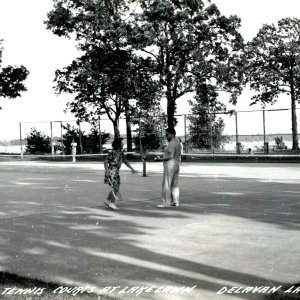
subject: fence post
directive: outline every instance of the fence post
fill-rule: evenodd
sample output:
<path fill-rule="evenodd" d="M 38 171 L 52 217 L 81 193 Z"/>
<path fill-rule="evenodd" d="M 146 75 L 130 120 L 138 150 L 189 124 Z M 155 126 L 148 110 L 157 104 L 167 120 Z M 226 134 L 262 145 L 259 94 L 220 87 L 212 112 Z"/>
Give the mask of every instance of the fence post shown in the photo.
<path fill-rule="evenodd" d="M 209 113 L 210 129 L 210 146 L 211 154 L 215 153 L 214 152 L 213 141 L 213 135 L 212 120 L 212 113 Z"/>
<path fill-rule="evenodd" d="M 141 133 L 141 110 L 139 113 L 139 140 L 140 152 L 142 159 L 142 163 L 143 169 L 142 176 L 145 177 L 147 176 L 146 171 L 146 158 L 147 158 L 146 154 L 143 149 Z"/>
<path fill-rule="evenodd" d="M 62 121 L 60 121 L 61 133 L 61 139 L 62 147 L 63 159 L 65 156 L 65 150 L 63 136 L 63 128 Z"/>
<path fill-rule="evenodd" d="M 265 110 L 263 110 L 263 136 L 264 146 L 266 142 L 265 125 Z"/>
<path fill-rule="evenodd" d="M 99 125 L 98 124 L 99 132 L 99 145 L 100 155 L 102 152 L 102 146 L 101 131 L 101 124 L 100 126 L 101 122 L 101 118 L 99 114 L 99 121 L 98 119 Z"/>
<path fill-rule="evenodd" d="M 186 126 L 186 114 L 184 114 L 184 127 L 185 141 L 185 153 L 188 153 L 187 141 Z"/>
<path fill-rule="evenodd" d="M 80 148 L 80 154 L 83 154 L 82 137 L 82 135 L 80 121 L 78 121 L 79 130 L 79 134 Z"/>
<path fill-rule="evenodd" d="M 54 149 L 53 138 L 52 125 L 52 121 L 50 121 L 50 125 L 51 137 L 51 151 L 53 157 L 54 155 Z"/>
<path fill-rule="evenodd" d="M 265 110 L 263 110 L 263 135 L 264 143 L 263 147 L 264 151 L 264 154 L 269 154 L 269 143 L 267 142 L 266 141 L 265 123 Z"/>
<path fill-rule="evenodd" d="M 21 154 L 21 158 L 23 161 L 23 151 L 22 136 L 22 124 L 23 123 L 19 122 L 19 126 L 20 136 L 20 142 Z"/>
<path fill-rule="evenodd" d="M 240 148 L 241 144 L 239 143 L 238 134 L 238 123 L 237 112 L 235 112 L 235 117 L 236 133 L 236 153 L 239 154 L 241 153 Z"/>

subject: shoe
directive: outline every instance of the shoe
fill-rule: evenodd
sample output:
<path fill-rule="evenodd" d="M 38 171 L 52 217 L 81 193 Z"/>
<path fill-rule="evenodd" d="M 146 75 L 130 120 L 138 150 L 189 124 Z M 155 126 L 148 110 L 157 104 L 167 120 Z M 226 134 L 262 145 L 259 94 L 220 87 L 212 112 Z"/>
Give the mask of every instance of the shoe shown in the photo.
<path fill-rule="evenodd" d="M 111 205 L 111 202 L 110 201 L 106 199 L 105 201 L 104 199 L 104 203 L 109 209 Z"/>
<path fill-rule="evenodd" d="M 165 208 L 170 207 L 162 204 L 160 204 L 155 207 L 160 208 Z"/>
<path fill-rule="evenodd" d="M 116 203 L 111 203 L 110 206 L 111 209 L 115 210 L 119 210 L 119 208 L 114 204 Z"/>
<path fill-rule="evenodd" d="M 174 207 L 179 207 L 179 203 L 172 203 L 171 206 Z"/>
<path fill-rule="evenodd" d="M 116 203 L 111 203 L 110 201 L 106 200 L 104 200 L 104 204 L 109 208 L 115 210 L 119 210 L 119 208 L 114 204 Z"/>

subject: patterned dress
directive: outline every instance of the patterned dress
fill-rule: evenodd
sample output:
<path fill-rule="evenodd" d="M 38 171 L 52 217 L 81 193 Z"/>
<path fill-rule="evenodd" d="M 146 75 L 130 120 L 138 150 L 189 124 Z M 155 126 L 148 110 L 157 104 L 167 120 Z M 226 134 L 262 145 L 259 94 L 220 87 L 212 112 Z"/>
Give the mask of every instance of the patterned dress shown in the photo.
<path fill-rule="evenodd" d="M 119 191 L 120 185 L 120 180 L 119 171 L 122 164 L 126 159 L 123 151 L 119 150 L 112 150 L 107 156 L 106 160 L 108 165 L 106 175 L 105 173 L 104 183 L 109 185 L 114 189 L 118 191 Z"/>

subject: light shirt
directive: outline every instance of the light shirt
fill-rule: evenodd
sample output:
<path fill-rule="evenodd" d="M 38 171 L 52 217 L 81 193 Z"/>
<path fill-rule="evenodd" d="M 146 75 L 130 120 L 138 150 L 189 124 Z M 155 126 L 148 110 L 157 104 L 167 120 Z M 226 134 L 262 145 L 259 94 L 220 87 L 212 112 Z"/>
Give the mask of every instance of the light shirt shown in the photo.
<path fill-rule="evenodd" d="M 71 144 L 72 150 L 72 154 L 75 154 L 77 149 L 77 143 L 76 142 L 72 142 Z"/>
<path fill-rule="evenodd" d="M 181 146 L 180 142 L 173 138 L 168 144 L 166 148 L 163 156 L 164 158 L 167 157 L 170 159 L 166 161 L 164 161 L 164 165 L 167 166 L 177 164 L 179 163 L 179 161 L 181 154 Z"/>

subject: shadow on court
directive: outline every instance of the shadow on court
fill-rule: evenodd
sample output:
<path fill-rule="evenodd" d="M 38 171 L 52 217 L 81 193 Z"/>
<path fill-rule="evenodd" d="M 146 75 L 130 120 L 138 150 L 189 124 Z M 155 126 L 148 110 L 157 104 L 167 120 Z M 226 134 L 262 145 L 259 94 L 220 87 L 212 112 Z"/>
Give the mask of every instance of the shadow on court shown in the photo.
<path fill-rule="evenodd" d="M 156 169 L 149 173 L 149 177 L 133 176 L 127 172 L 122 172 L 123 202 L 119 203 L 121 210 L 117 212 L 109 210 L 102 204 L 109 189 L 103 185 L 103 171 L 86 167 L 76 169 L 69 167 L 51 167 L 6 165 L 1 170 L 2 188 L 0 193 L 2 209 L 0 221 L 0 267 L 4 271 L 28 278 L 70 286 L 93 287 L 97 293 L 117 298 L 136 299 L 138 287 L 153 287 L 149 292 L 142 292 L 137 296 L 142 299 L 264 299 L 269 293 L 226 293 L 216 295 L 223 287 L 264 287 L 275 288 L 288 283 L 299 282 L 299 198 L 300 189 L 296 183 L 268 182 L 259 179 L 223 176 L 209 176 L 205 174 L 190 174 L 184 171 L 180 179 L 181 195 L 181 206 L 177 208 L 158 209 L 154 206 L 159 202 L 161 175 Z"/>

